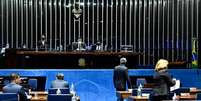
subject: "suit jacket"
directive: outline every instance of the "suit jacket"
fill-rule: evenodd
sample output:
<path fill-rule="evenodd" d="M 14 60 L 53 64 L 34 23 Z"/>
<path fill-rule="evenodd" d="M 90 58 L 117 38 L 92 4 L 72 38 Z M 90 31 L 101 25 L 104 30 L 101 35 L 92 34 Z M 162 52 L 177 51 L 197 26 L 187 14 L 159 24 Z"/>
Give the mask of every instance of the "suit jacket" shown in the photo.
<path fill-rule="evenodd" d="M 69 86 L 68 82 L 64 80 L 55 80 L 51 82 L 51 88 L 68 88 Z"/>
<path fill-rule="evenodd" d="M 126 89 L 126 84 L 127 82 L 128 88 L 132 89 L 130 88 L 132 88 L 130 78 L 128 75 L 128 70 L 126 66 L 122 64 L 118 66 L 117 65 L 114 69 L 113 80 L 114 87 L 115 87 L 117 91 L 125 91 Z"/>
<path fill-rule="evenodd" d="M 155 84 L 153 91 L 153 92 L 155 96 L 162 95 L 168 95 L 170 91 L 170 87 L 175 85 L 175 81 L 173 80 L 172 79 L 170 75 L 166 69 L 164 70 L 162 70 L 158 72 L 155 72 L 154 76 L 153 76 Z"/>
<path fill-rule="evenodd" d="M 3 87 L 3 93 L 15 93 L 19 94 L 20 100 L 21 101 L 28 101 L 26 93 L 24 88 L 21 86 L 15 83 L 11 83 L 7 84 L 7 85 Z"/>

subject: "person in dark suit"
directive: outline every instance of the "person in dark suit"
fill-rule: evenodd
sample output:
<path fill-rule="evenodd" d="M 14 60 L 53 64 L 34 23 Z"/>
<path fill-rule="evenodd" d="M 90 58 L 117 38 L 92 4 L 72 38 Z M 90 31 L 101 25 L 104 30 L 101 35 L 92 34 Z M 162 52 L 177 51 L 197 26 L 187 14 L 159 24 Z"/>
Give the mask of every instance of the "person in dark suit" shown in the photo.
<path fill-rule="evenodd" d="M 56 77 L 57 79 L 51 82 L 51 88 L 69 88 L 69 86 L 68 82 L 64 80 L 64 74 L 62 73 L 58 73 Z"/>
<path fill-rule="evenodd" d="M 154 84 L 152 99 L 154 101 L 158 101 L 167 100 L 169 99 L 170 87 L 175 85 L 175 80 L 172 79 L 170 74 L 168 72 L 168 67 L 167 69 L 168 63 L 168 61 L 164 59 L 160 59 L 157 63 L 155 67 L 155 72 L 153 76 L 155 85 Z"/>
<path fill-rule="evenodd" d="M 126 58 L 121 58 L 120 61 L 120 65 L 116 66 L 114 69 L 113 80 L 114 86 L 116 89 L 116 91 L 126 91 L 126 83 L 128 87 L 130 89 L 132 89 L 130 78 L 128 75 L 128 69 L 125 65 L 127 61 Z M 118 98 L 117 101 L 123 101 L 123 100 L 122 98 Z"/>
<path fill-rule="evenodd" d="M 48 46 L 47 42 L 46 37 L 45 35 L 41 35 L 41 39 L 39 41 L 39 49 L 42 50 L 47 50 Z"/>
<path fill-rule="evenodd" d="M 29 101 L 30 98 L 28 97 L 31 97 L 26 94 L 28 93 L 24 91 L 26 90 L 20 85 L 19 85 L 21 81 L 20 78 L 20 76 L 18 74 L 14 73 L 13 72 L 10 76 L 10 78 L 11 82 L 5 86 L 3 88 L 3 93 L 15 93 L 19 94 L 19 97 L 20 101 Z"/>

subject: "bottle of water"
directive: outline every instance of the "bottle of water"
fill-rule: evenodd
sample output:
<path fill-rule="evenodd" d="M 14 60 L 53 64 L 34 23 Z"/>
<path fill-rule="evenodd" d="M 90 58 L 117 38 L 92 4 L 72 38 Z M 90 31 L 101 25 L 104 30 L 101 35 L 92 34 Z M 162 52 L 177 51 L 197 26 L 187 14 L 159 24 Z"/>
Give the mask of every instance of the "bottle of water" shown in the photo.
<path fill-rule="evenodd" d="M 61 90 L 58 88 L 56 92 L 57 95 L 61 94 Z"/>
<path fill-rule="evenodd" d="M 76 93 L 74 88 L 74 84 L 72 82 L 70 89 L 70 93 L 73 94 L 72 99 L 72 101 L 76 101 Z"/>
<path fill-rule="evenodd" d="M 177 101 L 176 97 L 177 99 L 177 97 L 175 92 L 174 95 L 172 98 L 173 101 Z"/>
<path fill-rule="evenodd" d="M 76 96 L 73 96 L 71 101 L 77 101 L 76 98 Z"/>
<path fill-rule="evenodd" d="M 142 87 L 141 83 L 138 87 L 137 92 L 137 96 L 142 96 L 141 89 L 142 91 Z"/>
<path fill-rule="evenodd" d="M 38 95 L 36 91 L 34 94 L 34 98 L 38 99 Z"/>
<path fill-rule="evenodd" d="M 72 82 L 70 89 L 70 93 L 74 95 L 75 94 L 74 85 Z"/>

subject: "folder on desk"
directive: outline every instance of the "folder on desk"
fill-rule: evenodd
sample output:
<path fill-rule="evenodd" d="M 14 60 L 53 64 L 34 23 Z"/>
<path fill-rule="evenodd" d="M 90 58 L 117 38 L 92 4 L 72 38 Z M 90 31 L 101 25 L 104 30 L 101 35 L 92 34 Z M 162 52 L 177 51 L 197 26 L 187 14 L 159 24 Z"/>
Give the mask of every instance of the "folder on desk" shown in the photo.
<path fill-rule="evenodd" d="M 180 88 L 180 80 L 176 80 L 176 84 L 170 88 L 170 91 L 173 91 Z"/>

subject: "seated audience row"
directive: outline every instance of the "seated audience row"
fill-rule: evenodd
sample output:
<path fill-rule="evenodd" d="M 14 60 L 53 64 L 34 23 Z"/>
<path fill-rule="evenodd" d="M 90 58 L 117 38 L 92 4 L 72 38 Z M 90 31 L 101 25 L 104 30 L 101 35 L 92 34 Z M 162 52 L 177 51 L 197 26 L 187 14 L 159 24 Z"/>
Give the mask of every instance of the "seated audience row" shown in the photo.
<path fill-rule="evenodd" d="M 20 84 L 21 82 L 20 75 L 15 73 L 12 73 L 10 76 L 10 83 L 9 83 L 5 86 L 4 86 L 2 90 L 4 94 L 5 93 L 17 93 L 19 96 L 20 101 L 29 101 L 31 98 L 30 94 L 29 96 L 28 94 L 28 90 L 27 90 L 22 86 Z M 64 80 L 64 74 L 60 73 L 59 72 L 56 76 L 57 79 L 51 82 L 51 88 L 69 88 L 69 86 L 68 82 Z"/>

